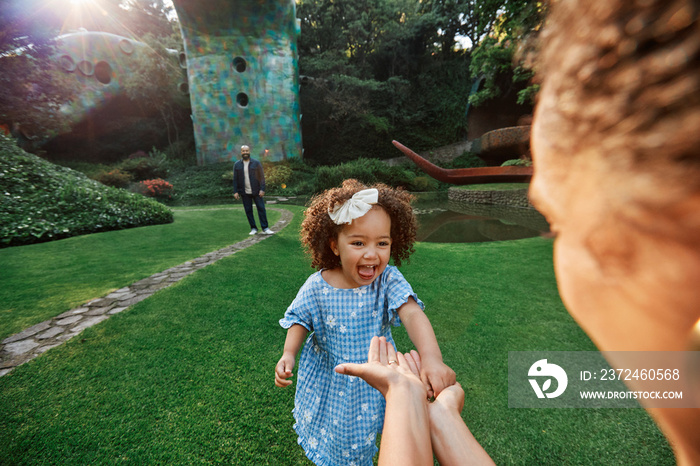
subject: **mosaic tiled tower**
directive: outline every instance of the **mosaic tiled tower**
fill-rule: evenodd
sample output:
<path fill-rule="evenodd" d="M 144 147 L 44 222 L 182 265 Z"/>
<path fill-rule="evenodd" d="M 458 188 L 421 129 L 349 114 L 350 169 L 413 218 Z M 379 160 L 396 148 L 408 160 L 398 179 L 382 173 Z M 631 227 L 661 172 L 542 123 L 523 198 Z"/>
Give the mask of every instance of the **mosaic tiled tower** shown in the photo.
<path fill-rule="evenodd" d="M 184 41 L 198 161 L 200 165 L 239 158 L 240 145 L 250 145 L 253 158 L 272 161 L 301 156 L 302 147 L 299 108 L 297 52 L 296 44 L 299 28 L 295 15 L 295 1 L 290 0 L 173 0 L 180 22 Z"/>

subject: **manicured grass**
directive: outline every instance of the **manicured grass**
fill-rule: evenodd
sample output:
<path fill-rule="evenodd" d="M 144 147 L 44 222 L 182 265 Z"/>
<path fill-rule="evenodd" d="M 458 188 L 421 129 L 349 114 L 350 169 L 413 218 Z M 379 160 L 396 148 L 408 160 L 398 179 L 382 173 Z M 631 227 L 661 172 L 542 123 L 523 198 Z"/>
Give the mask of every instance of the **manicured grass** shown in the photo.
<path fill-rule="evenodd" d="M 174 223 L 86 235 L 45 243 L 0 249 L 0 340 L 33 325 L 56 316 L 65 311 L 146 277 L 206 253 L 247 238 L 249 227 L 242 207 L 218 206 L 218 210 L 174 209 Z M 279 213 L 269 209 L 269 220 L 271 225 L 279 219 Z"/>
<path fill-rule="evenodd" d="M 275 388 L 272 370 L 281 353 L 285 332 L 276 323 L 312 270 L 299 246 L 298 231 L 302 208 L 286 206 L 296 214 L 292 224 L 274 237 L 203 269 L 131 308 L 84 332 L 80 336 L 0 378 L 0 430 L 3 434 L 0 464 L 199 464 L 284 465 L 307 464 L 292 428 L 293 388 Z M 500 243 L 462 244 L 419 244 L 410 264 L 401 269 L 425 303 L 447 363 L 453 367 L 466 392 L 464 419 L 497 464 L 640 464 L 673 464 L 673 458 L 665 440 L 642 409 L 511 409 L 507 407 L 507 354 L 514 350 L 594 350 L 593 346 L 564 309 L 558 297 L 551 264 L 551 241 L 539 238 Z M 396 342 L 403 351 L 411 347 L 404 329 L 395 329 Z"/>

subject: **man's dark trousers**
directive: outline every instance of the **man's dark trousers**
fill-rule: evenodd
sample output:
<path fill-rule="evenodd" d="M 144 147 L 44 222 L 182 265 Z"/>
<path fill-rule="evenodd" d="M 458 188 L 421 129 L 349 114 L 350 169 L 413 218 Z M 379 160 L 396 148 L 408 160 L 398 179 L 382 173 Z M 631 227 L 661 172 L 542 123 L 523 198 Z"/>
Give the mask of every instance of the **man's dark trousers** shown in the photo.
<path fill-rule="evenodd" d="M 253 212 L 252 204 L 255 202 L 262 230 L 268 229 L 268 224 L 265 206 L 263 198 L 259 195 L 255 196 L 247 194 L 244 192 L 241 197 L 245 212 L 251 229 L 257 229 Z"/>

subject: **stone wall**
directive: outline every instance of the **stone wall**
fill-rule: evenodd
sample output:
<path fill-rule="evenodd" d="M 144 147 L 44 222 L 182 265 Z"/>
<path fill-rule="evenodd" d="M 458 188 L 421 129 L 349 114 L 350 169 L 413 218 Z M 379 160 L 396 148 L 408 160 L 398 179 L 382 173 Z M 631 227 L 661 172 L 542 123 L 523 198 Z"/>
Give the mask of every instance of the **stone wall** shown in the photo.
<path fill-rule="evenodd" d="M 502 190 L 469 190 L 457 188 L 449 188 L 448 193 L 448 198 L 450 201 L 480 204 L 502 205 L 507 206 L 534 209 L 527 196 L 528 189 Z"/>
<path fill-rule="evenodd" d="M 544 216 L 529 203 L 526 189 L 510 190 L 467 190 L 455 188 L 450 188 L 448 194 L 448 207 L 450 211 L 476 216 L 500 219 L 501 223 L 519 225 L 537 231 L 544 232 L 549 231 L 549 226 Z"/>

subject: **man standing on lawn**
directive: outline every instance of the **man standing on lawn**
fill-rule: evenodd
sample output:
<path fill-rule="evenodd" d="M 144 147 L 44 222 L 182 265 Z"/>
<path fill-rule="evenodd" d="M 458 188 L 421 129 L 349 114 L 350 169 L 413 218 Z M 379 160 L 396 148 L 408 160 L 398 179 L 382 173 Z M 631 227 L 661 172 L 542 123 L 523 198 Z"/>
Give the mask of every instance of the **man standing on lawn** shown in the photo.
<path fill-rule="evenodd" d="M 234 164 L 233 179 L 234 197 L 237 201 L 241 197 L 245 212 L 251 228 L 250 235 L 255 235 L 258 231 L 253 213 L 252 203 L 255 202 L 263 234 L 273 234 L 274 232 L 268 228 L 268 224 L 263 197 L 265 193 L 265 179 L 262 165 L 259 161 L 250 158 L 250 148 L 246 145 L 241 145 L 241 159 Z"/>

